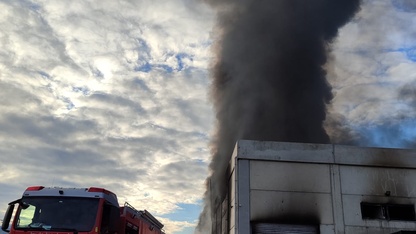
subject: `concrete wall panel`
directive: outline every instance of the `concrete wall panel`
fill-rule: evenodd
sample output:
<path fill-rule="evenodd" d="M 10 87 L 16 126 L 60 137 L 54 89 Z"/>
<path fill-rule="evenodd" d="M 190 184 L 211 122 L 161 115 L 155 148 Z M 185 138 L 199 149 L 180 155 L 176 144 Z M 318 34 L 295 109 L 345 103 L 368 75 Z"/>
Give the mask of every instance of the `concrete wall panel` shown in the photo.
<path fill-rule="evenodd" d="M 287 222 L 289 221 L 293 222 L 308 223 L 317 221 L 317 224 L 333 224 L 333 219 L 331 201 L 331 195 L 322 193 L 310 193 L 288 192 L 267 191 L 255 190 L 251 190 L 250 195 L 250 205 L 251 215 L 250 219 L 253 221 L 262 221 Z"/>
<path fill-rule="evenodd" d="M 339 145 L 334 145 L 334 149 L 335 163 L 340 164 L 363 165 L 368 165 L 390 167 L 397 167 L 416 168 L 416 150 L 400 149 L 376 148 L 362 147 Z"/>
<path fill-rule="evenodd" d="M 320 234 L 335 234 L 335 229 L 334 225 L 320 225 Z"/>
<path fill-rule="evenodd" d="M 403 229 L 386 229 L 370 227 L 363 227 L 347 226 L 346 229 L 345 234 L 390 234 L 395 233 Z"/>
<path fill-rule="evenodd" d="M 285 191 L 297 191 L 329 193 L 331 192 L 330 185 L 330 178 L 329 165 L 319 164 L 296 163 L 282 162 L 258 161 L 251 160 L 251 166 L 250 185 L 251 189 Z"/>
<path fill-rule="evenodd" d="M 318 144 L 296 143 L 281 142 L 259 141 L 239 140 L 235 149 L 234 150 L 234 155 L 238 155 L 239 158 L 247 158 L 267 160 L 272 160 L 285 161 L 283 160 L 305 162 L 305 160 L 311 162 L 333 163 L 333 146 L 328 144 Z"/>
<path fill-rule="evenodd" d="M 390 191 L 390 196 L 412 197 L 416 197 L 416 187 L 414 183 L 416 180 L 416 170 L 392 168 L 372 167 L 346 166 L 341 166 L 340 170 L 341 176 L 342 194 L 368 195 L 385 196 L 386 191 Z"/>

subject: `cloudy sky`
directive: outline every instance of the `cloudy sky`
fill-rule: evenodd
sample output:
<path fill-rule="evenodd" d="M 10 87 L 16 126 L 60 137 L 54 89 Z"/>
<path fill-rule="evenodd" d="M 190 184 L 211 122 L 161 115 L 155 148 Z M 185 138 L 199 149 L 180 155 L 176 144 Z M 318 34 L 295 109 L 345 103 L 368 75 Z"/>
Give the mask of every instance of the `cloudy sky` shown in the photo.
<path fill-rule="evenodd" d="M 333 87 L 334 98 L 329 109 L 329 118 L 334 118 L 343 123 L 345 127 L 349 128 L 357 144 L 365 146 L 396 147 L 416 147 L 416 26 L 416 0 L 365 0 L 361 10 L 356 16 L 355 19 L 343 28 L 334 46 L 333 57 L 334 61 L 328 69 L 328 79 Z M 331 132 L 332 138 L 336 138 L 337 133 Z"/>
<path fill-rule="evenodd" d="M 213 122 L 212 110 L 207 98 L 209 82 L 207 68 L 210 58 L 211 32 L 214 15 L 208 7 L 189 0 L 93 1 L 60 1 L 0 0 L 0 164 L 0 216 L 2 217 L 9 201 L 20 196 L 27 186 L 36 185 L 71 187 L 101 186 L 110 189 L 118 195 L 120 204 L 127 201 L 139 209 L 146 209 L 161 219 L 168 233 L 191 233 L 198 217 L 209 160 L 208 141 Z"/>
<path fill-rule="evenodd" d="M 84 187 L 95 186 L 108 188 L 117 194 L 121 204 L 126 201 L 139 209 L 147 209 L 163 222 L 167 233 L 178 234 L 192 234 L 200 212 L 210 158 L 209 143 L 215 124 L 215 118 L 209 98 L 210 79 L 209 71 L 214 37 L 215 11 L 195 0 L 73 0 L 0 0 L 0 218 L 4 214 L 8 202 L 20 197 L 26 187 L 33 185 L 69 187 Z M 332 54 L 333 63 L 328 69 L 328 78 L 334 89 L 334 99 L 329 109 L 331 117 L 366 140 L 368 145 L 399 147 L 407 146 L 395 141 L 401 136 L 407 142 L 415 139 L 416 69 L 416 26 L 416 5 L 413 0 L 366 0 L 356 18 L 341 30 Z"/>

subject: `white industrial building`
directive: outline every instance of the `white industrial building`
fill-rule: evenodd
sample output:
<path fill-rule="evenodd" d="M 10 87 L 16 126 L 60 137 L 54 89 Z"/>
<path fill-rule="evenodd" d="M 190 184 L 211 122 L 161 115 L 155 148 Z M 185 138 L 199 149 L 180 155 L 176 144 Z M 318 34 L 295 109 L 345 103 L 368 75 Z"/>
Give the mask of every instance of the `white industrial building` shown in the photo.
<path fill-rule="evenodd" d="M 327 144 L 312 144 L 254 141 L 241 140 L 237 142 L 229 167 L 228 175 L 228 195 L 214 213 L 213 233 L 220 234 L 318 233 L 325 234 L 369 234 L 416 233 L 415 205 L 416 201 L 416 150 L 375 148 L 367 148 Z"/>

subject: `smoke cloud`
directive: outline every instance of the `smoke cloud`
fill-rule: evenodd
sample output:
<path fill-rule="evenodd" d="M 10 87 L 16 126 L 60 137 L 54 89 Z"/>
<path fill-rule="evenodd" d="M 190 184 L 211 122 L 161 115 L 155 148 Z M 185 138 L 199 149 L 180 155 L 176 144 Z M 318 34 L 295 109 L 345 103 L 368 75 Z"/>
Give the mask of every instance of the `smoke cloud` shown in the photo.
<path fill-rule="evenodd" d="M 235 144 L 238 139 L 320 143 L 329 143 L 330 139 L 323 126 L 326 116 L 326 106 L 332 99 L 331 87 L 327 81 L 324 67 L 327 62 L 331 43 L 338 33 L 338 29 L 350 20 L 359 7 L 360 0 L 316 0 L 310 1 L 294 0 L 204 0 L 218 12 L 217 32 L 218 41 L 215 47 L 216 59 L 212 68 L 213 84 L 211 92 L 217 119 L 217 129 L 211 145 L 212 160 L 210 167 L 212 174 L 208 180 L 209 188 L 205 196 L 206 204 L 196 232 L 207 233 L 210 227 L 211 206 L 215 207 L 225 193 L 226 169 Z"/>

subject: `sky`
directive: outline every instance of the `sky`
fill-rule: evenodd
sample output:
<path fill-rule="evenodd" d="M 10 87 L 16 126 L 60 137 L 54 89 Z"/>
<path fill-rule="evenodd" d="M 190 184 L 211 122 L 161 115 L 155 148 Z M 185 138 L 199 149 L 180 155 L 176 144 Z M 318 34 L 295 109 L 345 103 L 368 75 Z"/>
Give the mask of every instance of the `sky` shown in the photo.
<path fill-rule="evenodd" d="M 214 15 L 208 6 L 190 0 L 92 1 L 85 0 L 61 1 L 0 0 L 0 165 L 0 218 L 4 213 L 9 202 L 21 196 L 26 187 L 33 185 L 68 187 L 103 187 L 117 193 L 120 205 L 127 201 L 139 210 L 146 209 L 161 220 L 168 234 L 192 233 L 199 214 L 201 199 L 205 190 L 204 181 L 208 174 L 209 152 L 208 145 L 210 132 L 213 124 L 213 116 L 207 90 L 209 83 L 207 68 L 210 60 L 211 31 Z"/>
<path fill-rule="evenodd" d="M 19 198 L 27 186 L 36 185 L 67 187 L 103 187 L 117 193 L 120 205 L 127 201 L 139 210 L 147 209 L 165 224 L 165 232 L 172 234 L 192 234 L 201 209 L 210 158 L 210 141 L 215 125 L 215 117 L 209 95 L 211 81 L 209 69 L 213 60 L 212 46 L 215 39 L 215 12 L 208 6 L 196 0 L 142 0 L 138 1 L 92 0 L 0 0 L 0 218 L 4 214 L 8 202 Z M 416 136 L 415 122 L 416 86 L 416 27 L 416 5 L 413 0 L 365 0 L 354 20 L 341 29 L 338 38 L 334 41 L 330 64 L 327 68 L 329 82 L 333 88 L 334 98 L 328 108 L 328 126 L 332 124 L 342 125 L 349 133 L 362 141 L 362 145 L 396 147 L 410 147 Z M 336 132 L 328 132 L 332 140 L 343 138 Z"/>
<path fill-rule="evenodd" d="M 333 88 L 334 98 L 328 108 L 327 123 L 336 122 L 346 128 L 350 136 L 355 139 L 355 144 L 366 146 L 412 148 L 416 148 L 416 104 L 416 28 L 411 26 L 416 23 L 416 2 L 411 0 L 366 0 L 355 18 L 340 31 L 339 36 L 333 47 L 332 60 L 332 65 L 327 67 L 329 81 Z M 341 140 L 336 132 L 329 132 L 333 141 Z"/>

